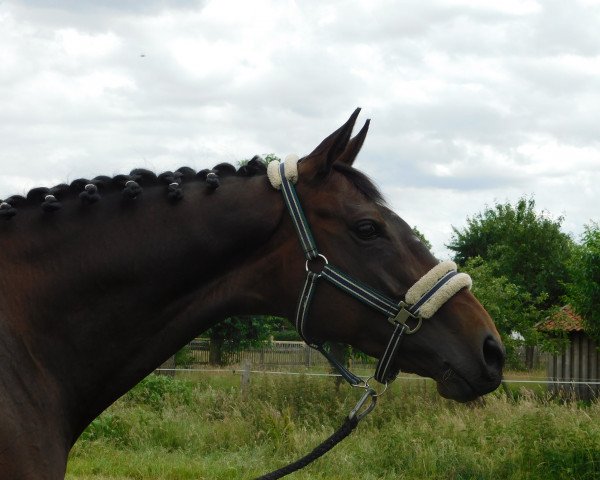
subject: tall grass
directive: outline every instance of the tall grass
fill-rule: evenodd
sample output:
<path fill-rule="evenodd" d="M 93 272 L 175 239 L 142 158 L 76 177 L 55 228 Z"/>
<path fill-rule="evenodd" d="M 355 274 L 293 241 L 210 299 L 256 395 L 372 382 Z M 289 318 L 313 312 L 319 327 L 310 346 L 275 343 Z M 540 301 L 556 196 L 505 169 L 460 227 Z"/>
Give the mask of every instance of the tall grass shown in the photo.
<path fill-rule="evenodd" d="M 193 381 L 151 376 L 122 398 L 89 427 L 73 449 L 68 466 L 68 479 L 219 479 L 252 478 L 281 466 L 307 453 L 337 428 L 360 394 L 343 386 L 338 390 L 332 380 L 304 376 L 294 377 L 253 376 L 251 392 L 244 396 L 239 392 L 237 377 L 220 375 L 199 381 Z M 434 391 L 409 391 L 400 384 L 395 386 L 381 398 L 378 406 L 350 437 L 324 457 L 290 478 L 306 479 L 600 479 L 600 404 L 581 405 L 576 402 L 559 402 L 525 393 L 516 400 L 499 393 L 488 396 L 484 404 L 467 406 L 440 399 Z"/>

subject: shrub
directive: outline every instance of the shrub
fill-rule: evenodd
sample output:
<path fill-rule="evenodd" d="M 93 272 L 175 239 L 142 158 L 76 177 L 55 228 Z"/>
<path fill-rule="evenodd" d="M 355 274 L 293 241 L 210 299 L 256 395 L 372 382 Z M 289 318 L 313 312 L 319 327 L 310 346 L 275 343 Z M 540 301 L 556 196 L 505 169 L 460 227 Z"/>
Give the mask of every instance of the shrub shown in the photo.
<path fill-rule="evenodd" d="M 162 409 L 166 405 L 180 404 L 187 405 L 191 404 L 193 396 L 193 383 L 167 376 L 151 374 L 144 379 L 124 396 L 125 402 L 131 404 L 142 404 L 158 410 Z"/>

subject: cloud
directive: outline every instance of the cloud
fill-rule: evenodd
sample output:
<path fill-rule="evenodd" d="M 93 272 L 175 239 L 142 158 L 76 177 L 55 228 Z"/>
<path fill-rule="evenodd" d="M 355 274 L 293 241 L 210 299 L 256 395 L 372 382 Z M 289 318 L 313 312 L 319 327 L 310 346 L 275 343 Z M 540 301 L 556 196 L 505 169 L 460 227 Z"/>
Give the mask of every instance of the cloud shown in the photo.
<path fill-rule="evenodd" d="M 158 1 L 145 2 L 33 1 L 0 3 L 0 143 L 0 197 L 35 186 L 86 176 L 123 172 L 139 166 L 160 170 L 185 164 L 198 168 L 266 153 L 308 153 L 358 106 L 374 121 L 358 165 L 374 177 L 399 209 L 409 205 L 411 222 L 433 239 L 436 251 L 443 253 L 451 225 L 496 201 L 514 200 L 524 194 L 534 194 L 540 206 L 565 217 L 565 227 L 576 233 L 596 212 L 593 206 L 599 202 L 600 130 L 597 115 L 600 105 L 600 45 L 597 41 L 600 5 L 593 2 L 526 1 L 482 2 L 473 0 L 421 2 L 363 1 L 314 2 Z"/>

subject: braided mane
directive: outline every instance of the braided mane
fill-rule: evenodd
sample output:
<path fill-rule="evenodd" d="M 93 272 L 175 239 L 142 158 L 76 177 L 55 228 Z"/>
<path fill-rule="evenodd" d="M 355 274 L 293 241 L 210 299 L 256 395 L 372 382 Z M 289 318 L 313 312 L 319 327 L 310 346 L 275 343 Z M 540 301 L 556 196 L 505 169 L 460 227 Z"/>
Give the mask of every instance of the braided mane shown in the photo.
<path fill-rule="evenodd" d="M 237 170 L 231 163 L 220 163 L 211 169 L 204 169 L 197 172 L 191 168 L 185 166 L 173 171 L 166 171 L 157 175 L 150 170 L 138 168 L 131 171 L 128 175 L 120 174 L 113 176 L 98 176 L 90 180 L 82 178 L 75 180 L 69 184 L 60 184 L 53 187 L 37 187 L 30 190 L 26 196 L 13 195 L 0 202 L 0 218 L 11 219 L 17 212 L 17 208 L 39 206 L 47 213 L 61 208 L 61 201 L 78 196 L 83 203 L 94 203 L 100 200 L 103 194 L 121 190 L 124 197 L 130 199 L 137 197 L 145 187 L 165 185 L 168 199 L 176 201 L 183 197 L 183 185 L 192 181 L 206 182 L 207 188 L 214 190 L 220 186 L 220 179 L 232 176 L 247 177 L 258 175 L 266 175 L 268 163 L 259 156 L 254 156 L 251 160 L 243 163 Z M 385 204 L 382 194 L 367 176 L 351 167 L 337 163 L 332 167 L 347 177 L 366 198 L 381 204 Z"/>
<path fill-rule="evenodd" d="M 99 200 L 102 194 L 120 190 L 126 198 L 134 198 L 142 192 L 142 187 L 166 185 L 168 198 L 177 200 L 183 197 L 182 184 L 192 181 L 206 181 L 208 188 L 218 188 L 220 178 L 231 176 L 248 177 L 261 174 L 266 174 L 266 163 L 260 156 L 255 156 L 237 169 L 229 163 L 222 163 L 215 166 L 211 169 L 204 169 L 197 172 L 189 167 L 182 167 L 174 171 L 168 171 L 158 174 L 146 169 L 134 169 L 128 175 L 118 174 L 113 177 L 105 176 L 98 176 L 90 180 L 82 178 L 74 180 L 69 184 L 61 184 L 51 187 L 37 187 L 30 190 L 25 196 L 19 195 L 12 195 L 1 202 L 0 215 L 10 219 L 16 212 L 15 207 L 25 207 L 39 205 L 46 211 L 51 211 L 60 208 L 60 201 L 79 196 L 84 203 L 93 203 Z"/>

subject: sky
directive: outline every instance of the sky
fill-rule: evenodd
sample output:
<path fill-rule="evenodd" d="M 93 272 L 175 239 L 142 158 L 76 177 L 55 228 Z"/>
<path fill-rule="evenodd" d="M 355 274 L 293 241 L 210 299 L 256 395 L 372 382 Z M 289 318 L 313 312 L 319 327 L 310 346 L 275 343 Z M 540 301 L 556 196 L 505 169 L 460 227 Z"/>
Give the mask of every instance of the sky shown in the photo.
<path fill-rule="evenodd" d="M 448 258 L 452 227 L 464 228 L 467 219 L 500 201 L 515 203 L 521 196 L 534 197 L 538 210 L 555 219 L 563 216 L 563 230 L 577 239 L 586 224 L 600 219 L 600 1 L 467 0 L 271 1 L 192 0 L 164 1 L 33 0 L 29 1 L 0 1 L 0 198 L 79 178 L 126 173 L 138 166 L 156 171 L 173 170 L 184 165 L 197 169 L 271 153 L 283 157 L 289 153 L 307 154 L 326 136 L 343 123 L 357 106 L 363 108 L 356 129 L 369 117 L 371 130 L 355 166 L 373 177 L 396 212 L 428 237 L 438 258 Z"/>

